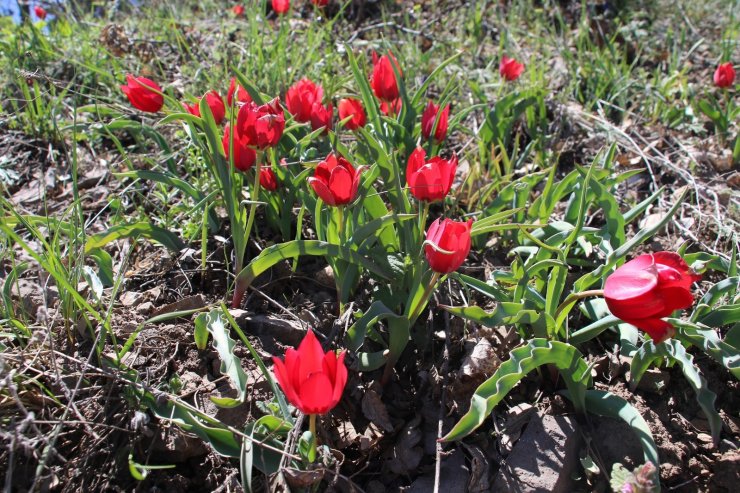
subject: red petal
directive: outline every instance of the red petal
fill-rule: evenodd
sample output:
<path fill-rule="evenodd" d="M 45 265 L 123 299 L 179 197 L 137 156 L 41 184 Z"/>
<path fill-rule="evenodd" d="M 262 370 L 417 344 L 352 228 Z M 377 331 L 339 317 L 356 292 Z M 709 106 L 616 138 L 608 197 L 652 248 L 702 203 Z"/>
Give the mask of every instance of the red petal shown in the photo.
<path fill-rule="evenodd" d="M 311 374 L 302 384 L 299 390 L 299 397 L 302 404 L 301 411 L 307 414 L 324 414 L 330 410 L 332 405 L 333 388 L 328 376 L 320 371 Z"/>
<path fill-rule="evenodd" d="M 312 330 L 309 330 L 297 350 L 299 357 L 299 370 L 298 374 L 300 385 L 312 374 L 323 371 L 323 364 L 324 352 L 320 344 Z"/>
<path fill-rule="evenodd" d="M 326 203 L 331 206 L 337 206 L 336 201 L 332 193 L 324 181 L 318 178 L 313 177 L 309 177 L 308 180 L 309 183 L 320 198 Z"/>
<path fill-rule="evenodd" d="M 351 194 L 352 190 L 353 181 L 351 173 L 345 168 L 338 165 L 332 172 L 328 184 L 330 190 L 335 199 L 336 204 L 340 205 L 348 203 L 354 198 Z"/>

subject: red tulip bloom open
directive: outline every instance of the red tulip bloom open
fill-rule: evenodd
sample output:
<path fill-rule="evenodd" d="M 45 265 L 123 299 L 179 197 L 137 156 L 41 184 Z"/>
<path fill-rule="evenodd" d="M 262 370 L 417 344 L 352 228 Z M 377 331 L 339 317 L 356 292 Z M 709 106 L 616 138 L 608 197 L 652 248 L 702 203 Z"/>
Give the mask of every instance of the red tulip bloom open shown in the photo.
<path fill-rule="evenodd" d="M 448 160 L 436 156 L 427 161 L 425 151 L 419 147 L 410 155 L 407 166 L 406 177 L 410 192 L 417 200 L 432 202 L 443 200 L 451 189 L 458 163 L 456 156 Z"/>
<path fill-rule="evenodd" d="M 516 60 L 508 57 L 504 55 L 501 59 L 499 69 L 500 75 L 508 81 L 513 81 L 519 78 L 522 73 L 524 69 L 524 65 Z"/>
<path fill-rule="evenodd" d="M 229 106 L 231 107 L 233 102 L 233 97 L 236 92 L 237 98 L 237 103 L 246 103 L 252 101 L 252 99 L 248 92 L 242 87 L 236 83 L 234 76 L 231 79 L 229 88 L 227 94 L 227 101 Z"/>
<path fill-rule="evenodd" d="M 399 96 L 399 91 L 393 66 L 395 65 L 400 77 L 402 74 L 398 62 L 392 54 L 379 57 L 373 52 L 373 60 L 374 66 L 370 82 L 375 95 L 382 101 L 390 102 L 396 100 Z"/>
<path fill-rule="evenodd" d="M 272 0 L 272 7 L 276 14 L 281 15 L 287 13 L 290 8 L 290 0 Z"/>
<path fill-rule="evenodd" d="M 437 120 L 437 116 L 439 112 L 439 106 L 435 104 L 430 100 L 422 116 L 421 128 L 423 137 L 426 141 L 434 134 L 434 140 L 438 143 L 442 142 L 446 137 L 448 129 L 448 124 L 450 105 L 446 105 L 439 116 L 438 122 Z M 437 122 L 436 129 L 433 130 L 435 122 Z"/>
<path fill-rule="evenodd" d="M 283 110 L 277 98 L 267 103 L 259 106 L 253 102 L 245 103 L 240 109 L 237 118 L 237 130 L 239 134 L 247 140 L 250 145 L 263 149 L 276 146 L 282 136 L 285 126 L 285 119 Z"/>
<path fill-rule="evenodd" d="M 321 104 L 323 96 L 323 89 L 321 85 L 304 78 L 291 86 L 287 91 L 285 99 L 287 109 L 294 117 L 296 121 L 303 123 L 310 122 L 312 118 L 312 113 L 315 103 Z"/>
<path fill-rule="evenodd" d="M 340 400 L 347 380 L 347 369 L 344 362 L 345 355 L 343 351 L 338 357 L 334 351 L 324 352 L 313 331 L 309 330 L 297 350 L 291 348 L 287 349 L 284 361 L 273 356 L 275 376 L 288 401 L 306 415 L 325 414 L 335 407 Z"/>
<path fill-rule="evenodd" d="M 471 247 L 471 231 L 473 222 L 472 218 L 465 222 L 457 222 L 447 218 L 443 219 L 439 218 L 432 223 L 427 231 L 424 249 L 426 257 L 433 271 L 440 274 L 447 274 L 458 269 L 466 259 Z"/>
<path fill-rule="evenodd" d="M 345 128 L 352 131 L 357 129 L 366 125 L 366 115 L 363 107 L 361 101 L 353 98 L 347 98 L 345 99 L 341 99 L 338 106 L 339 116 L 340 120 L 343 120 L 351 116 L 351 119 L 344 124 Z"/>
<path fill-rule="evenodd" d="M 141 76 L 135 77 L 129 73 L 126 77 L 128 84 L 120 86 L 122 91 L 126 95 L 133 106 L 141 111 L 155 113 L 161 110 L 164 103 L 164 99 L 161 87 L 152 80 Z"/>
<path fill-rule="evenodd" d="M 729 62 L 726 62 L 719 65 L 714 73 L 713 78 L 714 83 L 717 87 L 724 88 L 731 87 L 734 83 L 736 75 L 733 65 Z"/>
<path fill-rule="evenodd" d="M 693 273 L 686 263 L 678 254 L 671 252 L 660 252 L 641 255 L 619 267 L 605 280 L 604 295 L 608 308 L 614 316 L 647 332 L 657 344 L 669 338 L 675 333 L 675 329 L 667 322 L 661 319 L 670 315 L 673 311 L 690 307 L 694 301 L 690 289 L 692 283 L 699 280 L 701 276 Z"/>
<path fill-rule="evenodd" d="M 340 156 L 338 157 L 332 153 L 316 167 L 314 177 L 308 178 L 309 183 L 320 198 L 326 203 L 331 206 L 340 206 L 348 203 L 355 199 L 358 189 L 362 171 L 364 171 L 363 166 L 356 169 L 344 158 Z"/>

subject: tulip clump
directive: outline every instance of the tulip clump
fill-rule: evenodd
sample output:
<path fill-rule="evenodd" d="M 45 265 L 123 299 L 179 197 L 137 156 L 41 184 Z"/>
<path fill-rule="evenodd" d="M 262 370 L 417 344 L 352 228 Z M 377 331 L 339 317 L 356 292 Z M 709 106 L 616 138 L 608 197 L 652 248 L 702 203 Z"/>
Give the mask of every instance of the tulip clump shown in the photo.
<path fill-rule="evenodd" d="M 657 344 L 673 336 L 675 329 L 667 322 L 661 319 L 671 315 L 673 311 L 690 307 L 694 300 L 690 290 L 692 283 L 700 280 L 701 276 L 693 273 L 687 264 L 676 252 L 659 252 L 654 254 L 643 254 L 624 264 L 607 277 L 604 288 L 604 297 L 611 313 L 622 320 L 648 333 Z"/>

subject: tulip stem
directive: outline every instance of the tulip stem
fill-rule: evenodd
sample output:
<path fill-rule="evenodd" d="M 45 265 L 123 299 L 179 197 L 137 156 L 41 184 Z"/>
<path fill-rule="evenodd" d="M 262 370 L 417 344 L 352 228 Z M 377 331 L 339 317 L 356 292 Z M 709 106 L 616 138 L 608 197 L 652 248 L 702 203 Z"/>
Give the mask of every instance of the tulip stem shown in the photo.
<path fill-rule="evenodd" d="M 241 257 L 244 255 L 256 214 L 256 210 L 258 205 L 260 188 L 260 177 L 261 161 L 258 156 L 255 165 L 255 175 L 253 187 L 250 196 L 251 203 L 248 216 L 246 227 L 243 232 L 233 231 L 232 234 L 241 236 L 240 240 L 244 242 L 244 248 L 242 252 L 237 252 L 237 256 Z M 243 262 L 243 258 L 236 258 L 237 273 L 236 271 L 237 278 L 234 295 L 232 299 L 232 308 L 238 308 L 241 303 L 242 298 L 246 290 L 240 281 L 238 276 Z M 235 207 L 242 207 L 237 201 Z"/>
<path fill-rule="evenodd" d="M 316 414 L 309 414 L 309 431 L 311 432 L 312 436 L 311 449 L 309 453 L 309 457 L 312 458 L 311 462 L 315 462 L 317 451 L 317 446 L 316 423 Z"/>
<path fill-rule="evenodd" d="M 337 207 L 338 217 L 338 233 L 340 245 L 343 245 L 344 241 L 345 222 L 344 211 L 344 206 Z"/>
<path fill-rule="evenodd" d="M 426 201 L 422 201 L 423 205 L 422 207 L 420 203 L 420 211 L 419 223 L 420 233 L 423 237 L 426 230 L 426 222 L 428 215 L 430 207 L 430 202 Z"/>
<path fill-rule="evenodd" d="M 554 318 L 556 320 L 558 319 L 561 313 L 579 300 L 590 297 L 604 296 L 604 290 L 588 290 L 577 293 L 573 293 L 569 294 L 556 310 Z"/>
<path fill-rule="evenodd" d="M 409 317 L 409 322 L 411 326 L 420 315 L 424 308 L 428 303 L 430 297 L 440 277 L 440 273 L 434 272 L 429 282 L 425 288 L 424 292 L 418 304 L 414 308 L 412 312 Z"/>

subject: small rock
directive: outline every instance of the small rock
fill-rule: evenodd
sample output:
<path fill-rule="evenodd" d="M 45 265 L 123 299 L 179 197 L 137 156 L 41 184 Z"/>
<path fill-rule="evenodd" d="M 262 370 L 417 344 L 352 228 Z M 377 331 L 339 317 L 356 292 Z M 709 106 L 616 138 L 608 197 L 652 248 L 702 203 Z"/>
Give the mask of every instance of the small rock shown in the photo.
<path fill-rule="evenodd" d="M 196 295 L 188 296 L 170 304 L 160 307 L 155 311 L 154 315 L 160 315 L 180 311 L 193 310 L 205 307 L 207 303 L 205 298 L 201 293 Z"/>
<path fill-rule="evenodd" d="M 379 395 L 373 390 L 368 390 L 363 397 L 361 406 L 364 416 L 385 431 L 389 432 L 393 430 L 393 427 L 387 410 Z"/>
<path fill-rule="evenodd" d="M 132 291 L 128 291 L 121 295 L 119 300 L 122 306 L 126 308 L 135 307 L 143 301 L 144 297 L 142 293 Z"/>
<path fill-rule="evenodd" d="M 468 481 L 470 476 L 470 472 L 465 463 L 465 457 L 461 448 L 457 448 L 451 455 L 442 457 L 441 462 L 439 491 L 453 493 L 467 491 Z M 404 491 L 407 493 L 427 493 L 434 490 L 434 470 L 419 477 L 415 480 L 409 488 Z"/>
<path fill-rule="evenodd" d="M 141 314 L 146 316 L 150 314 L 154 311 L 154 305 L 150 302 L 144 302 L 137 306 L 136 309 L 137 313 Z"/>
<path fill-rule="evenodd" d="M 330 265 L 325 267 L 325 268 L 315 273 L 314 278 L 319 284 L 329 287 L 335 285 L 335 279 L 333 270 Z"/>
<path fill-rule="evenodd" d="M 485 378 L 493 374 L 500 365 L 501 361 L 496 354 L 490 342 L 485 338 L 481 338 L 469 351 L 463 360 L 460 372 L 463 375 L 469 377 L 476 377 L 480 375 Z"/>
<path fill-rule="evenodd" d="M 697 440 L 698 440 L 703 443 L 712 443 L 713 441 L 712 436 L 706 433 L 699 433 L 697 436 Z"/>
<path fill-rule="evenodd" d="M 578 451 L 580 436 L 577 431 L 575 421 L 567 416 L 542 416 L 538 415 L 533 416 L 525 431 L 506 460 L 506 466 L 501 469 L 496 477 L 491 491 L 525 491 L 535 493 L 564 493 L 572 491 L 571 484 L 571 476 L 579 464 Z"/>

